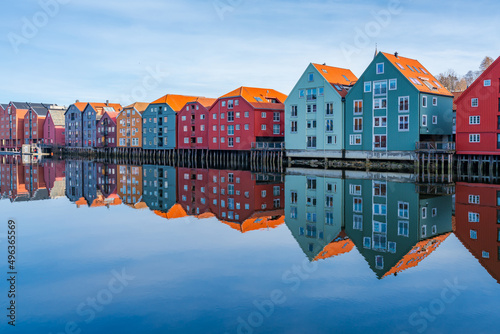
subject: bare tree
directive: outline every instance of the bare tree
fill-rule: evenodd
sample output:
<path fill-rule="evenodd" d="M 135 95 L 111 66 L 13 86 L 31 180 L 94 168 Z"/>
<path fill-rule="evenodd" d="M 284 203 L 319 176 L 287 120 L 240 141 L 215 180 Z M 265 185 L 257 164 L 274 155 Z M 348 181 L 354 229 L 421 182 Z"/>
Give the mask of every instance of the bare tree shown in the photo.
<path fill-rule="evenodd" d="M 479 69 L 480 67 L 480 72 L 483 73 L 494 61 L 491 57 L 487 56 L 488 57 L 485 57 L 481 63 Z"/>
<path fill-rule="evenodd" d="M 478 76 L 478 72 L 476 71 L 468 71 L 466 75 L 465 73 L 464 79 L 466 80 L 467 86 L 469 86 L 476 80 Z"/>
<path fill-rule="evenodd" d="M 437 78 L 439 82 L 443 85 L 450 91 L 455 91 L 459 82 L 459 79 L 457 74 L 453 69 L 449 69 L 443 73 L 438 74 Z"/>

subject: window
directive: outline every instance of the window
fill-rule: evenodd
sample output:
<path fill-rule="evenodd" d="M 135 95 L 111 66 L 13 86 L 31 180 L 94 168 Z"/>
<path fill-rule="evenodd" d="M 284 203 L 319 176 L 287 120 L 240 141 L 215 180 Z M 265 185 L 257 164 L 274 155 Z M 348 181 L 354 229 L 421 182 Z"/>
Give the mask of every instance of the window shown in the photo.
<path fill-rule="evenodd" d="M 383 116 L 379 117 L 374 117 L 374 127 L 386 127 L 387 125 L 387 117 Z"/>
<path fill-rule="evenodd" d="M 297 117 L 298 113 L 298 110 L 296 104 L 295 106 L 291 106 L 291 117 Z"/>
<path fill-rule="evenodd" d="M 437 106 L 438 102 L 438 101 L 437 97 L 433 97 L 433 106 Z"/>
<path fill-rule="evenodd" d="M 397 79 L 390 79 L 389 82 L 389 90 L 396 90 L 397 88 Z"/>
<path fill-rule="evenodd" d="M 407 221 L 398 221 L 398 236 L 403 236 L 408 237 L 409 233 L 409 222 Z"/>
<path fill-rule="evenodd" d="M 471 204 L 480 204 L 480 196 L 478 195 L 469 195 L 468 198 L 468 203 Z"/>
<path fill-rule="evenodd" d="M 349 188 L 349 191 L 350 195 L 361 195 L 362 191 L 362 189 L 361 185 L 351 184 Z"/>
<path fill-rule="evenodd" d="M 374 135 L 374 148 L 379 149 L 383 149 L 387 147 L 387 136 L 385 135 Z"/>
<path fill-rule="evenodd" d="M 374 182 L 373 187 L 373 196 L 382 196 L 382 197 L 386 196 L 386 191 L 387 187 L 386 183 L 382 182 Z"/>
<path fill-rule="evenodd" d="M 485 258 L 489 258 L 489 252 L 483 251 L 482 252 L 482 257 Z"/>
<path fill-rule="evenodd" d="M 364 237 L 363 240 L 363 247 L 369 249 L 371 248 L 371 238 L 369 237 Z"/>
<path fill-rule="evenodd" d="M 491 86 L 491 80 L 487 79 L 489 80 L 484 80 L 484 87 L 488 87 Z"/>
<path fill-rule="evenodd" d="M 375 257 L 375 265 L 376 269 L 378 269 L 380 270 L 384 268 L 384 265 L 383 256 L 378 255 L 376 256 Z"/>
<path fill-rule="evenodd" d="M 316 88 L 312 89 L 307 89 L 307 101 L 313 101 L 317 99 L 317 97 L 316 92 L 317 92 Z"/>
<path fill-rule="evenodd" d="M 316 128 L 317 123 L 316 120 L 308 120 L 306 124 L 306 125 L 308 129 L 312 129 Z"/>
<path fill-rule="evenodd" d="M 249 124 L 245 124 L 244 127 L 245 130 L 249 130 Z"/>
<path fill-rule="evenodd" d="M 384 63 L 377 63 L 376 66 L 376 74 L 383 74 L 384 72 Z"/>
<path fill-rule="evenodd" d="M 290 203 L 292 204 L 296 204 L 298 200 L 298 193 L 295 191 L 291 191 L 290 194 L 291 199 Z"/>
<path fill-rule="evenodd" d="M 336 192 L 336 185 L 331 183 L 328 183 L 326 184 L 327 188 L 327 192 Z"/>
<path fill-rule="evenodd" d="M 249 113 L 247 110 L 244 114 L 244 117 L 247 118 L 249 117 Z"/>
<path fill-rule="evenodd" d="M 480 217 L 479 213 L 472 212 L 468 212 L 468 221 L 471 222 L 478 222 L 480 221 Z"/>
<path fill-rule="evenodd" d="M 329 211 L 325 212 L 325 223 L 328 225 L 333 225 L 334 221 L 333 212 Z"/>
<path fill-rule="evenodd" d="M 267 113 L 265 112 L 261 112 L 261 118 L 266 118 L 267 117 Z"/>
<path fill-rule="evenodd" d="M 409 217 L 409 203 L 405 202 L 398 202 L 398 217 L 400 218 L 404 218 L 408 219 Z"/>
<path fill-rule="evenodd" d="M 422 115 L 422 126 L 427 126 L 427 115 Z"/>
<path fill-rule="evenodd" d="M 357 100 L 355 101 L 354 102 L 354 115 L 361 115 L 363 112 L 363 101 L 361 100 Z"/>
<path fill-rule="evenodd" d="M 299 90 L 299 98 L 304 98 L 305 96 L 305 91 L 303 90 Z"/>
<path fill-rule="evenodd" d="M 233 122 L 234 120 L 234 111 L 228 111 L 227 116 L 228 114 L 227 121 L 229 122 Z"/>
<path fill-rule="evenodd" d="M 363 226 L 363 216 L 361 215 L 353 215 L 353 229 L 356 230 L 362 230 Z"/>
<path fill-rule="evenodd" d="M 222 103 L 222 107 L 225 107 L 226 105 L 226 101 L 222 101 L 221 105 Z"/>
<path fill-rule="evenodd" d="M 374 82 L 373 85 L 374 95 L 383 95 L 387 94 L 387 82 L 385 81 L 382 81 L 378 82 Z"/>
<path fill-rule="evenodd" d="M 387 108 L 387 99 L 385 98 L 381 98 L 383 99 L 374 99 L 374 109 L 383 109 Z"/>
<path fill-rule="evenodd" d="M 427 107 L 427 96 L 423 96 L 422 99 L 422 107 Z"/>
<path fill-rule="evenodd" d="M 421 237 L 425 237 L 427 234 L 427 227 L 428 226 L 424 225 L 422 226 L 421 227 Z"/>
<path fill-rule="evenodd" d="M 471 103 L 471 107 L 478 107 L 478 98 L 472 98 Z"/>
<path fill-rule="evenodd" d="M 266 124 L 262 124 L 261 126 L 261 130 L 264 131 L 266 130 Z"/>
<path fill-rule="evenodd" d="M 309 73 L 308 76 L 308 80 L 309 82 L 313 82 L 314 80 L 314 74 L 313 73 Z"/>
<path fill-rule="evenodd" d="M 469 116 L 469 124 L 472 125 L 480 124 L 480 116 Z"/>
<path fill-rule="evenodd" d="M 333 103 L 326 103 L 325 107 L 325 111 L 326 115 L 333 115 Z"/>
<path fill-rule="evenodd" d="M 307 136 L 307 148 L 316 148 L 316 136 Z"/>
<path fill-rule="evenodd" d="M 307 113 L 316 113 L 317 109 L 317 108 L 316 104 L 308 104 L 307 107 Z"/>
<path fill-rule="evenodd" d="M 357 197 L 355 198 L 353 198 L 353 211 L 356 212 L 362 212 L 362 199 Z"/>
<path fill-rule="evenodd" d="M 405 115 L 403 116 L 399 116 L 399 131 L 409 131 L 409 115 Z"/>
<path fill-rule="evenodd" d="M 228 125 L 227 130 L 228 137 L 229 136 L 234 135 L 234 125 Z"/>
<path fill-rule="evenodd" d="M 472 143 L 479 143 L 480 141 L 480 134 L 470 134 L 469 137 L 469 142 Z"/>
<path fill-rule="evenodd" d="M 328 132 L 333 132 L 333 120 L 329 119 L 328 118 L 325 122 L 325 131 Z"/>
<path fill-rule="evenodd" d="M 409 97 L 407 96 L 403 97 L 399 97 L 399 112 L 408 112 L 409 110 Z"/>
<path fill-rule="evenodd" d="M 297 131 L 297 121 L 292 121 L 291 124 L 291 131 L 292 133 L 296 133 Z"/>
<path fill-rule="evenodd" d="M 427 207 L 422 207 L 421 211 L 421 215 L 422 219 L 426 219 L 427 217 Z"/>
<path fill-rule="evenodd" d="M 233 100 L 228 100 L 228 108 L 231 109 L 233 108 Z"/>
<path fill-rule="evenodd" d="M 374 204 L 373 207 L 373 213 L 377 215 L 386 215 L 387 213 L 387 208 L 385 204 Z"/>
<path fill-rule="evenodd" d="M 371 82 L 365 82 L 364 85 L 364 92 L 366 93 L 371 92 Z"/>
<path fill-rule="evenodd" d="M 362 136 L 361 134 L 357 134 L 355 135 L 350 135 L 350 145 L 361 145 L 362 143 Z"/>
<path fill-rule="evenodd" d="M 324 87 L 320 87 L 319 89 L 318 87 L 318 92 L 320 93 L 317 93 L 321 96 L 325 95 L 324 94 Z"/>
<path fill-rule="evenodd" d="M 432 118 L 432 124 L 437 124 L 438 123 L 438 119 L 437 115 L 433 115 Z"/>
<path fill-rule="evenodd" d="M 327 136 L 327 144 L 336 144 L 336 136 Z"/>
<path fill-rule="evenodd" d="M 363 128 L 362 124 L 363 122 L 363 118 L 359 117 L 360 118 L 354 118 L 353 120 L 354 132 L 362 132 Z"/>
<path fill-rule="evenodd" d="M 477 231 L 475 230 L 470 230 L 470 238 L 475 240 L 476 238 L 477 240 Z"/>
<path fill-rule="evenodd" d="M 280 134 L 280 125 L 278 124 L 274 124 L 273 127 L 273 134 Z"/>

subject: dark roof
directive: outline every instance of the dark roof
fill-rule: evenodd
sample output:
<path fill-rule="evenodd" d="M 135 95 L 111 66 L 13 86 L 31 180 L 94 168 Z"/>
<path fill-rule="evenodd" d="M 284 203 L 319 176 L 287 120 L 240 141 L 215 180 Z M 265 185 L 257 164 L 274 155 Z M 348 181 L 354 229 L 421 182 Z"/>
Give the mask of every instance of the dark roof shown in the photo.
<path fill-rule="evenodd" d="M 35 106 L 31 106 L 31 110 L 32 110 L 39 116 L 47 116 L 48 110 L 48 108 L 42 107 L 37 107 L 39 106 L 33 107 Z"/>
<path fill-rule="evenodd" d="M 7 109 L 8 105 L 9 104 L 0 104 L 0 105 L 4 110 Z"/>

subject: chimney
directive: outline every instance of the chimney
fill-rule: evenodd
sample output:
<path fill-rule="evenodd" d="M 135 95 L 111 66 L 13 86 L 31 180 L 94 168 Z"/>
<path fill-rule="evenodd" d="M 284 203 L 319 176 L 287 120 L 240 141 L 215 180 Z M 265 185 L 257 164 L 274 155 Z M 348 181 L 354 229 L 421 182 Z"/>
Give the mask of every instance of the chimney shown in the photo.
<path fill-rule="evenodd" d="M 78 99 L 74 102 L 76 103 L 79 103 L 80 101 Z"/>
<path fill-rule="evenodd" d="M 106 106 L 109 106 L 109 100 L 106 100 Z"/>
<path fill-rule="evenodd" d="M 394 54 L 397 59 L 398 57 L 398 52 L 394 52 L 396 53 Z"/>

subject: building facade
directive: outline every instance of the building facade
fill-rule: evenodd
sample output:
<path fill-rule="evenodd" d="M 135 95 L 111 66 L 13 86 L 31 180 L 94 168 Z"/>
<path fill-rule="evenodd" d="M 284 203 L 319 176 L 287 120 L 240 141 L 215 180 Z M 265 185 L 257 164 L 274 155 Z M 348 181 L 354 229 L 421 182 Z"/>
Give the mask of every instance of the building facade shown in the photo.
<path fill-rule="evenodd" d="M 69 147 L 83 147 L 83 136 L 82 113 L 86 107 L 87 103 L 83 102 L 79 102 L 78 99 L 75 103 L 69 106 L 65 113 L 65 145 Z"/>
<path fill-rule="evenodd" d="M 234 150 L 247 151 L 257 147 L 264 148 L 280 148 L 284 140 L 284 102 L 288 96 L 272 89 L 241 87 L 220 97 L 210 108 L 209 123 L 209 150 Z"/>
<path fill-rule="evenodd" d="M 65 113 L 67 109 L 65 107 L 61 107 L 51 106 L 48 111 L 47 116 L 43 125 L 43 143 L 47 145 L 54 146 L 65 146 Z"/>
<path fill-rule="evenodd" d="M 10 102 L 7 106 L 4 112 L 4 137 L 5 147 L 9 149 L 20 150 L 24 142 L 24 117 L 29 108 L 29 104 L 20 102 Z"/>
<path fill-rule="evenodd" d="M 209 120 L 209 109 L 216 100 L 217 99 L 203 98 L 198 98 L 196 101 L 188 102 L 181 110 L 178 114 L 178 129 L 177 134 L 178 138 L 177 140 L 179 149 L 208 149 L 208 144 L 209 138 L 208 134 Z"/>
<path fill-rule="evenodd" d="M 117 120 L 118 112 L 109 110 L 104 112 L 102 116 L 97 123 L 97 143 L 96 147 L 117 147 L 117 126 L 116 122 Z"/>
<path fill-rule="evenodd" d="M 150 209 L 153 210 L 166 213 L 177 203 L 177 185 L 176 187 L 177 178 L 176 167 L 152 165 L 145 165 L 143 168 L 143 178 L 144 182 L 143 187 L 143 200 Z"/>
<path fill-rule="evenodd" d="M 168 94 L 150 103 L 143 114 L 143 149 L 177 149 L 177 137 L 176 133 L 177 127 L 177 114 L 188 102 L 195 101 L 199 97 Z"/>
<path fill-rule="evenodd" d="M 416 160 L 416 148 L 426 143 L 447 142 L 451 141 L 453 129 L 453 95 L 422 65 L 416 60 L 386 53 L 379 52 L 359 79 L 346 96 L 345 139 L 346 158 L 359 159 L 363 158 L 397 160 Z"/>
<path fill-rule="evenodd" d="M 117 191 L 123 203 L 134 206 L 137 204 L 142 202 L 143 181 L 142 172 L 143 166 L 123 165 L 118 165 L 118 176 L 117 181 L 118 189 Z"/>
<path fill-rule="evenodd" d="M 320 157 L 341 158 L 344 147 L 344 126 L 345 98 L 349 90 L 358 79 L 350 70 L 317 64 L 310 64 L 305 71 L 285 101 L 285 143 L 288 157 Z"/>
<path fill-rule="evenodd" d="M 121 109 L 121 105 L 107 102 L 105 103 L 88 103 L 83 111 L 82 116 L 82 139 L 83 147 L 97 147 L 98 143 L 97 138 L 98 134 L 97 129 L 97 123 L 103 116 L 105 112 L 118 113 Z"/>
<path fill-rule="evenodd" d="M 137 102 L 134 104 L 124 107 L 117 117 L 117 147 L 140 148 L 142 147 L 143 139 L 142 126 L 143 120 L 142 116 L 149 103 Z"/>
<path fill-rule="evenodd" d="M 500 155 L 500 56 L 495 62 L 486 69 L 456 101 L 457 108 L 456 133 L 456 148 L 457 154 L 471 155 L 475 154 Z"/>

